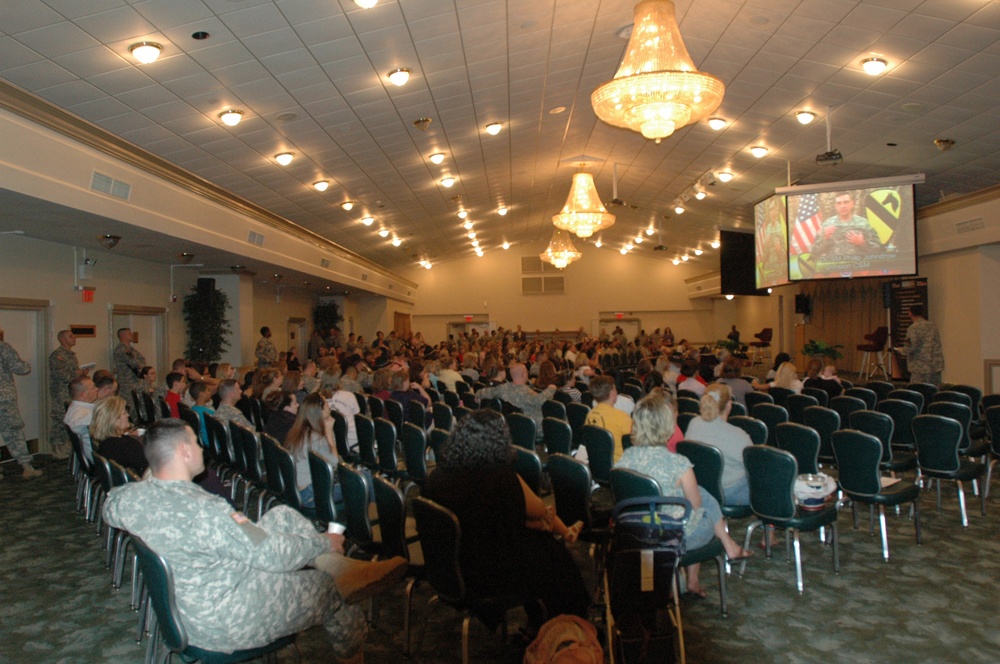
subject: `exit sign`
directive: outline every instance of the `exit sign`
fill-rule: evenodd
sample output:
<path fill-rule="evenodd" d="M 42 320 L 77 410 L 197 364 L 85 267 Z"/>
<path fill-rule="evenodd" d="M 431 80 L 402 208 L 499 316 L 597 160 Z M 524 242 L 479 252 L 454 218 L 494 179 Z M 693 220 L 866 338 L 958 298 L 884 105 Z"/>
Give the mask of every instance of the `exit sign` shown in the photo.
<path fill-rule="evenodd" d="M 94 299 L 94 290 L 83 290 L 81 294 L 83 303 L 93 303 Z"/>

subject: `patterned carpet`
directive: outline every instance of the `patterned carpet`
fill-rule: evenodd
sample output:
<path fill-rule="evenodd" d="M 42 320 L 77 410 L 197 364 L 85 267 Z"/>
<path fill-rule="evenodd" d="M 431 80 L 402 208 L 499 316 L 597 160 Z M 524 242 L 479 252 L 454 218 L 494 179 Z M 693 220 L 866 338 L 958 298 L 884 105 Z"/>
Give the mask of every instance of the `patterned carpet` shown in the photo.
<path fill-rule="evenodd" d="M 805 594 L 800 597 L 795 590 L 794 566 L 785 562 L 783 547 L 777 547 L 770 561 L 761 552 L 749 563 L 745 578 L 729 577 L 729 618 L 720 616 L 714 564 L 703 567 L 702 577 L 709 599 L 683 603 L 688 661 L 697 664 L 761 662 L 1000 662 L 1000 632 L 995 627 L 997 581 L 1000 577 L 1000 537 L 995 500 L 988 507 L 988 517 L 979 515 L 978 498 L 969 497 L 970 528 L 961 529 L 954 488 L 945 487 L 942 511 L 935 510 L 933 493 L 922 494 L 924 545 L 914 544 L 912 523 L 904 517 L 889 516 L 891 561 L 882 563 L 878 536 L 868 535 L 866 513 L 861 513 L 861 529 L 853 531 L 849 509 L 841 517 L 841 575 L 833 576 L 831 550 L 813 534 L 803 535 Z M 142 662 L 144 647 L 134 642 L 135 614 L 128 609 L 128 581 L 121 592 L 112 590 L 95 528 L 74 511 L 74 486 L 62 463 L 41 458 L 37 465 L 45 470 L 44 477 L 26 483 L 5 463 L 7 478 L 0 481 L 2 540 L 0 547 L 0 663 L 35 663 Z M 460 660 L 460 623 L 451 609 L 440 605 L 424 608 L 430 591 L 419 588 L 414 599 L 414 644 L 426 617 L 429 623 L 414 661 L 436 663 Z M 403 661 L 402 614 L 403 587 L 384 597 L 366 651 L 367 661 L 378 664 Z M 519 662 L 520 650 L 473 622 L 471 659 L 477 663 Z M 302 662 L 324 662 L 332 659 L 323 631 L 315 627 L 299 636 Z M 582 569 L 590 569 L 583 550 L 574 552 Z M 295 662 L 294 652 L 282 652 L 281 662 Z M 733 531 L 741 537 L 743 524 L 735 523 Z M 512 631 L 523 616 L 514 614 Z"/>

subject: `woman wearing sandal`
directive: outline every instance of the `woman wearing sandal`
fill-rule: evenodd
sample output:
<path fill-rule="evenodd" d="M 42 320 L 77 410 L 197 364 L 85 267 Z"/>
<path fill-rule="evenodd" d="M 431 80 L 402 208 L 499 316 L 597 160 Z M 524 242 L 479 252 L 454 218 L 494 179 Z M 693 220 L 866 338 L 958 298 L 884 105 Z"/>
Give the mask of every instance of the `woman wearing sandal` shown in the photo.
<path fill-rule="evenodd" d="M 633 413 L 632 447 L 626 450 L 616 466 L 633 470 L 651 476 L 658 482 L 662 495 L 687 499 L 693 508 L 685 529 L 685 539 L 687 551 L 706 546 L 715 536 L 720 540 L 730 561 L 740 560 L 752 556 L 751 552 L 744 549 L 726 532 L 718 501 L 697 484 L 692 464 L 684 456 L 670 452 L 666 446 L 676 427 L 675 413 L 669 399 L 659 387 L 639 401 Z M 687 598 L 705 598 L 705 593 L 699 582 L 699 564 L 686 567 L 687 589 Z"/>
<path fill-rule="evenodd" d="M 459 421 L 453 434 L 443 448 L 435 470 L 429 475 L 421 494 L 453 511 L 458 518 L 462 533 L 459 560 L 468 593 L 485 596 L 524 590 L 544 603 L 549 615 L 571 614 L 586 618 L 589 605 L 589 596 L 581 574 L 565 545 L 552 536 L 559 535 L 569 544 L 577 539 L 582 523 L 568 528 L 515 473 L 509 431 L 503 416 L 488 409 L 478 409 Z M 535 602 L 525 607 L 529 618 L 529 630 L 541 627 L 542 616 Z"/>

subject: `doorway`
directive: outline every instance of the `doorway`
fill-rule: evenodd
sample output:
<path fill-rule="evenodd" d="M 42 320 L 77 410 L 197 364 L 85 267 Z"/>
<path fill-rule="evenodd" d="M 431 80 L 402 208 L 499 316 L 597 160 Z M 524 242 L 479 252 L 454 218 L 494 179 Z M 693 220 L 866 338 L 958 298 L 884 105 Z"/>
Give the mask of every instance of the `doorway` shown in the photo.
<path fill-rule="evenodd" d="M 47 358 L 50 351 L 49 338 L 52 334 L 50 328 L 50 309 L 48 300 L 33 300 L 14 298 L 0 298 L 0 327 L 3 331 L 3 339 L 15 349 L 20 357 L 31 365 L 31 372 L 24 376 L 14 376 L 20 413 L 25 425 L 24 434 L 30 448 L 35 447 L 37 452 L 50 453 L 51 447 L 48 442 L 49 422 L 49 411 Z"/>
<path fill-rule="evenodd" d="M 407 338 L 411 332 L 411 317 L 409 313 L 398 312 L 394 312 L 394 327 L 397 337 L 403 338 Z"/>
<path fill-rule="evenodd" d="M 308 336 L 305 318 L 289 318 L 287 324 L 287 344 L 284 349 L 279 348 L 279 351 L 295 348 L 301 362 L 308 357 Z"/>
<path fill-rule="evenodd" d="M 112 359 L 114 348 L 118 344 L 117 329 L 128 328 L 132 330 L 135 338 L 133 345 L 144 357 L 148 365 L 155 367 L 165 375 L 171 363 L 167 341 L 167 312 L 166 308 L 123 305 L 112 305 L 110 312 L 109 340 L 110 344 L 108 357 Z"/>

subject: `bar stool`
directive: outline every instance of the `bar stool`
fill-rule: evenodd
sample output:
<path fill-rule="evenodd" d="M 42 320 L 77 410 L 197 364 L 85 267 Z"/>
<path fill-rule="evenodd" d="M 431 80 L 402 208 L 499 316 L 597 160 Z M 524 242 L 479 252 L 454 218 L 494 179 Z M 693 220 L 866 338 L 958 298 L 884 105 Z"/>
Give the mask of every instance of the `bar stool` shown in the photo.
<path fill-rule="evenodd" d="M 759 333 L 757 333 L 753 336 L 759 341 L 751 341 L 749 345 L 753 350 L 751 361 L 751 366 L 760 363 L 764 364 L 765 360 L 770 361 L 770 348 L 773 332 L 773 328 L 765 328 Z"/>
<path fill-rule="evenodd" d="M 887 352 L 886 345 L 888 338 L 888 328 L 883 326 L 877 328 L 873 333 L 867 334 L 863 338 L 869 343 L 857 344 L 856 349 L 863 352 L 859 374 L 867 380 L 875 377 L 880 370 L 888 381 L 889 377 L 886 365 Z"/>

